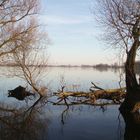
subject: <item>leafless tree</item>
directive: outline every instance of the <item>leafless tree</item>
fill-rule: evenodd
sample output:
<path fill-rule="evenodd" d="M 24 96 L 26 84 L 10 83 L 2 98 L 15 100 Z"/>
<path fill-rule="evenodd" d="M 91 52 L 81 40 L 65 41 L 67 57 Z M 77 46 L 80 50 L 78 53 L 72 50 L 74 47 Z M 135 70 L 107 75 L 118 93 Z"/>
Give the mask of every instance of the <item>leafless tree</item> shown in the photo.
<path fill-rule="evenodd" d="M 137 101 L 136 99 L 140 91 L 139 89 L 139 85 L 136 78 L 135 69 L 134 70 L 135 64 L 136 54 L 140 46 L 140 1 L 138 0 L 98 0 L 97 2 L 99 7 L 98 12 L 98 19 L 105 29 L 105 37 L 112 46 L 117 48 L 124 49 L 126 53 L 125 74 L 126 83 L 127 91 L 127 95 L 123 104 L 121 108 L 126 108 L 129 110 L 133 110 L 133 109 Z"/>
<path fill-rule="evenodd" d="M 47 52 L 41 49 L 45 46 L 46 49 L 46 47 L 48 42 L 48 38 L 46 33 L 42 32 L 38 21 L 38 16 L 40 5 L 39 0 L 1 0 L 0 3 L 0 58 L 2 62 L 8 62 L 15 64 L 13 65 L 17 65 L 15 75 L 25 79 L 26 81 L 33 89 L 36 93 L 37 92 L 41 97 L 44 91 L 45 93 L 45 88 L 43 87 L 38 87 L 41 86 L 37 84 L 37 80 L 38 76 L 42 73 L 41 68 L 42 66 L 46 65 L 47 61 L 45 57 L 43 57 L 42 52 L 46 53 Z"/>
<path fill-rule="evenodd" d="M 29 42 L 30 40 L 28 39 L 29 35 L 34 35 L 32 34 L 28 34 L 28 33 L 33 31 L 38 25 L 34 21 L 36 15 L 38 11 L 39 4 L 38 0 L 11 0 L 13 1 L 7 0 L 1 0 L 0 3 L 0 56 L 2 56 L 11 53 L 17 49 L 17 48 L 22 47 L 21 44 L 23 42 Z M 17 45 L 15 45 L 15 41 L 16 41 Z"/>

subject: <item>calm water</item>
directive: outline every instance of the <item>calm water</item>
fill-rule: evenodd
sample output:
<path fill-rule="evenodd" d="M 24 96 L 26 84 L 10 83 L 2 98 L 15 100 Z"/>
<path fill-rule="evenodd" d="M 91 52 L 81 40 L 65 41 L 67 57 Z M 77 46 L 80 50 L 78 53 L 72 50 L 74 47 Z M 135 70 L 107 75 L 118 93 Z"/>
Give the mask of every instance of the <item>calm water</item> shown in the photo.
<path fill-rule="evenodd" d="M 4 140 L 4 139 L 8 140 L 12 137 L 16 140 L 26 139 L 49 140 L 109 140 L 123 140 L 125 129 L 124 121 L 119 112 L 118 109 L 119 106 L 115 105 L 109 106 L 105 106 L 104 108 L 91 106 L 87 105 L 83 105 L 71 106 L 68 111 L 63 112 L 66 108 L 66 106 L 57 106 L 50 104 L 46 104 L 40 111 L 36 113 L 32 119 L 35 120 L 31 124 L 27 123 L 29 126 L 25 128 L 30 135 L 26 136 L 26 132 L 22 137 L 19 136 L 20 132 L 13 129 L 13 133 L 10 128 L 10 133 L 8 132 L 6 124 L 0 129 L 2 134 L 0 135 L 0 139 Z M 42 84 L 49 86 L 52 92 L 58 89 L 62 83 L 66 85 L 68 90 L 80 90 L 88 91 L 91 85 L 91 80 L 103 88 L 115 88 L 119 87 L 119 72 L 114 70 L 102 71 L 97 70 L 90 68 L 49 68 L 45 70 L 46 74 L 41 80 Z M 21 105 L 28 104 L 24 101 L 19 101 L 13 98 L 7 98 L 7 90 L 12 89 L 20 85 L 26 86 L 24 81 L 16 77 L 10 75 L 8 68 L 2 67 L 0 72 L 1 76 L 0 84 L 1 98 L 1 104 L 4 106 L 12 106 L 19 108 Z M 7 137 L 5 139 L 5 131 L 3 132 L 5 128 Z M 3 74 L 7 73 L 8 77 Z M 4 122 L 0 119 L 1 123 Z M 73 89 L 73 85 L 76 87 Z"/>

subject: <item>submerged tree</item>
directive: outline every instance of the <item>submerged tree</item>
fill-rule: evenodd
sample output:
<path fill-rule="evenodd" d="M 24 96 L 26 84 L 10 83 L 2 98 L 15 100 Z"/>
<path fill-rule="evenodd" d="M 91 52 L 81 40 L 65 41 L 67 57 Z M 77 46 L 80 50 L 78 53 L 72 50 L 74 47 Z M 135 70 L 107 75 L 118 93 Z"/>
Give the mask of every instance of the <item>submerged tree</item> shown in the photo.
<path fill-rule="evenodd" d="M 98 0 L 97 2 L 99 6 L 98 15 L 100 23 L 106 27 L 105 37 L 113 47 L 124 49 L 126 53 L 125 72 L 126 86 L 127 94 L 125 99 L 123 103 L 120 108 L 121 110 L 136 111 L 140 106 L 139 104 L 140 100 L 140 88 L 135 72 L 135 61 L 137 52 L 140 46 L 140 0 Z"/>
<path fill-rule="evenodd" d="M 40 66 L 46 64 L 46 59 L 44 58 L 43 57 L 41 52 L 44 45 L 46 49 L 46 47 L 48 42 L 48 39 L 45 33 L 40 30 L 40 24 L 39 24 L 37 16 L 39 11 L 39 0 L 1 0 L 0 3 L 0 61 L 3 63 L 11 63 L 17 66 L 15 71 L 16 71 L 15 75 L 21 78 L 24 78 L 28 84 L 29 85 L 41 96 L 42 91 L 39 91 L 43 89 L 38 89 L 37 84 L 37 76 L 41 73 L 40 68 Z"/>

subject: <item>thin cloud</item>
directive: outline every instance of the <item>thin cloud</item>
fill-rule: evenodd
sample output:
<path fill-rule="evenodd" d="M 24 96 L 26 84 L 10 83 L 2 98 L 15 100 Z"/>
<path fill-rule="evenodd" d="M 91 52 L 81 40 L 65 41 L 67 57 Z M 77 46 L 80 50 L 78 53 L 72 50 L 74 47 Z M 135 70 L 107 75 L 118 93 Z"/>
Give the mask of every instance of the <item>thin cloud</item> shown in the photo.
<path fill-rule="evenodd" d="M 67 24 L 65 25 L 72 24 L 80 24 L 87 23 L 91 22 L 91 18 L 87 16 L 86 16 L 72 17 L 74 18 L 70 17 L 71 18 L 66 17 L 52 16 L 42 15 L 41 17 L 40 15 L 40 20 L 42 21 L 39 21 L 45 24 L 49 24 L 47 25 L 52 24 L 57 24 L 55 25 L 60 24 Z"/>

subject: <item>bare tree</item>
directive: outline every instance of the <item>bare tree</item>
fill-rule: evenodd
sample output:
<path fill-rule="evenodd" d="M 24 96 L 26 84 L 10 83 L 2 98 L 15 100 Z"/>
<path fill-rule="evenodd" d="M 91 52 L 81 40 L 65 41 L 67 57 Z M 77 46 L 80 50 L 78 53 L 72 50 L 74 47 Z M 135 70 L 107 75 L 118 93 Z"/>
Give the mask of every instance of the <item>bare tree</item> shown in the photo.
<path fill-rule="evenodd" d="M 38 87 L 40 86 L 37 82 L 38 76 L 42 73 L 41 66 L 46 65 L 47 61 L 47 56 L 46 58 L 42 56 L 44 49 L 42 52 L 42 48 L 47 46 L 48 40 L 47 34 L 41 31 L 39 23 L 37 17 L 39 10 L 39 0 L 1 0 L 0 3 L 0 57 L 1 61 L 7 61 L 12 63 L 18 66 L 15 71 L 16 71 L 15 75 L 19 77 L 24 79 L 33 89 L 36 93 L 37 92 L 41 97 L 44 91 L 45 93 L 45 88 L 43 87 Z"/>
<path fill-rule="evenodd" d="M 40 95 L 40 97 L 44 96 L 47 92 L 47 87 L 45 87 L 41 81 L 41 79 L 45 76 L 47 72 L 46 71 L 47 66 L 48 58 L 46 54 L 46 52 L 42 52 L 44 49 L 42 50 L 43 49 L 39 46 L 38 45 L 41 40 L 42 42 L 42 37 L 39 41 L 37 38 L 36 42 L 33 40 L 35 42 L 33 42 L 27 45 L 31 46 L 29 47 L 31 48 L 27 50 L 27 49 L 23 47 L 21 48 L 16 49 L 16 51 L 14 51 L 10 57 L 13 61 L 17 67 L 14 67 L 14 73 L 12 72 L 14 75 L 14 76 L 18 76 L 20 78 L 24 79 L 27 83 L 27 84 L 31 86 L 33 91 L 38 94 Z M 44 45 L 47 45 L 47 41 L 46 44 Z M 43 47 L 43 44 L 41 44 L 42 46 Z M 30 42 L 32 39 L 32 38 L 29 39 L 31 39 Z M 45 53 L 45 55 L 43 54 Z M 24 45 L 25 47 L 25 44 Z"/>
<path fill-rule="evenodd" d="M 2 56 L 11 53 L 17 49 L 17 48 L 22 47 L 21 44 L 21 42 L 29 42 L 28 35 L 33 35 L 28 33 L 33 31 L 38 25 L 34 21 L 36 15 L 38 11 L 39 4 L 38 0 L 1 0 L 0 3 L 0 56 Z M 15 40 L 17 44 L 15 46 Z"/>
<path fill-rule="evenodd" d="M 137 81 L 134 66 L 135 68 L 135 63 L 136 55 L 137 51 L 140 46 L 140 1 L 138 0 L 98 0 L 97 2 L 99 7 L 98 12 L 98 19 L 100 22 L 105 28 L 106 34 L 105 32 L 105 37 L 112 46 L 117 48 L 124 49 L 126 53 L 125 73 L 126 81 L 127 95 L 124 102 L 121 107 L 121 109 L 133 110 L 135 105 L 140 101 L 138 97 L 140 91 L 139 84 Z"/>

